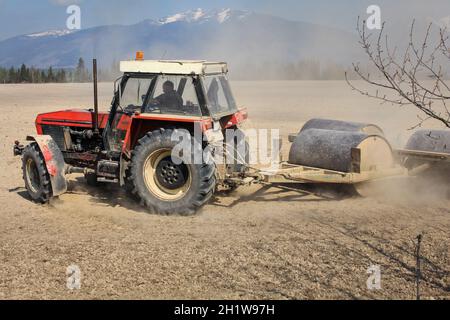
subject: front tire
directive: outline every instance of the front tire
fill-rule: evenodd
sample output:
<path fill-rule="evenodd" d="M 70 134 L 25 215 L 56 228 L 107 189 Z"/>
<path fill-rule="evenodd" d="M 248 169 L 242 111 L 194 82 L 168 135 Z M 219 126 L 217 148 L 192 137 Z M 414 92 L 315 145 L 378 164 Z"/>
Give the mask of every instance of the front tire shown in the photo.
<path fill-rule="evenodd" d="M 167 130 L 161 129 L 149 133 L 140 139 L 132 154 L 128 184 L 132 189 L 132 193 L 138 197 L 143 205 L 148 208 L 150 212 L 161 214 L 193 214 L 209 200 L 213 194 L 216 185 L 215 168 L 214 164 L 190 164 L 186 163 L 176 164 L 172 162 L 171 151 L 179 143 L 172 140 L 172 135 L 177 130 Z"/>
<path fill-rule="evenodd" d="M 42 154 L 37 144 L 35 143 L 31 143 L 23 149 L 22 158 L 22 168 L 25 185 L 28 192 L 33 201 L 40 203 L 48 203 L 52 197 L 52 191 L 49 174 Z"/>

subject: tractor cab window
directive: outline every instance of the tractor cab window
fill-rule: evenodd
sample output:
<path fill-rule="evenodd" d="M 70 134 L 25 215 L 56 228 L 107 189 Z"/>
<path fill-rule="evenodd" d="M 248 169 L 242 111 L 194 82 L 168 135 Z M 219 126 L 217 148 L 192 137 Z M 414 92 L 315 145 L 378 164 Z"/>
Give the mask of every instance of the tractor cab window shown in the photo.
<path fill-rule="evenodd" d="M 144 77 L 131 76 L 125 79 L 120 91 L 119 100 L 120 110 L 132 113 L 136 111 L 141 111 L 142 107 L 147 96 L 153 80 L 156 76 Z M 120 152 L 121 150 L 123 141 L 126 135 L 128 117 L 124 117 L 123 112 L 116 112 L 110 125 L 110 130 L 107 131 L 107 140 L 110 150 L 113 151 Z"/>
<path fill-rule="evenodd" d="M 210 110 L 211 114 L 216 115 L 227 113 L 232 113 L 236 111 L 237 107 L 229 85 L 228 79 L 224 75 L 220 76 L 204 76 L 204 84 L 206 95 L 207 104 Z"/>
<path fill-rule="evenodd" d="M 127 81 L 122 93 L 120 101 L 120 105 L 124 108 L 133 108 L 138 109 L 142 107 L 153 79 L 153 77 L 148 78 L 130 77 Z"/>
<path fill-rule="evenodd" d="M 184 115 L 201 116 L 201 111 L 195 87 L 194 78 L 190 76 L 159 76 L 157 80 L 156 85 L 151 95 L 145 108 L 145 113 L 151 113 L 174 114 Z"/>

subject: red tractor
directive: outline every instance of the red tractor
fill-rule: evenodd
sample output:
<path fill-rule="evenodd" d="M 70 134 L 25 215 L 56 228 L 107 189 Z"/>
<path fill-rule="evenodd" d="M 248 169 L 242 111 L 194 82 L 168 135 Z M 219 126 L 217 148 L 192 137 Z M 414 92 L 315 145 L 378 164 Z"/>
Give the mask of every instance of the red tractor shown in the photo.
<path fill-rule="evenodd" d="M 227 64 L 202 61 L 148 61 L 138 55 L 135 61 L 122 61 L 120 66 L 123 76 L 116 80 L 114 97 L 109 113 L 98 113 L 96 63 L 94 59 L 94 110 L 66 110 L 37 115 L 36 121 L 37 135 L 26 137 L 30 144 L 24 146 L 17 142 L 14 147 L 14 155 L 22 155 L 24 181 L 30 197 L 37 202 L 46 203 L 53 197 L 63 194 L 67 190 L 66 173 L 84 173 L 88 184 L 96 184 L 100 181 L 117 183 L 127 189 L 151 212 L 167 214 L 186 214 L 193 213 L 210 199 L 218 183 L 226 185 L 226 181 L 219 181 L 219 175 L 215 163 L 187 163 L 173 160 L 172 151 L 177 144 L 173 137 L 177 131 L 189 132 L 192 136 L 198 128 L 207 139 L 201 142 L 204 148 L 213 140 L 223 140 L 225 129 L 238 130 L 239 126 L 247 117 L 246 110 L 237 108 L 227 78 Z M 243 170 L 238 165 L 231 169 Z"/>

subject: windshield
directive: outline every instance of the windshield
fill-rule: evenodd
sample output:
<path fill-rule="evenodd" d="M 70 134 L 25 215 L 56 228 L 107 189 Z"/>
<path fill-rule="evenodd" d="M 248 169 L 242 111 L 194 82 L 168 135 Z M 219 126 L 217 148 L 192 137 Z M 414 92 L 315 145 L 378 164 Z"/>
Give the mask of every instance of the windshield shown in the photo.
<path fill-rule="evenodd" d="M 123 90 L 120 101 L 120 105 L 125 108 L 130 107 L 142 107 L 146 97 L 152 81 L 154 77 L 142 78 L 134 77 L 130 77 L 126 82 L 125 88 Z"/>
<path fill-rule="evenodd" d="M 228 79 L 223 75 L 217 76 L 204 76 L 204 83 L 206 95 L 207 104 L 212 115 L 227 113 L 232 113 L 236 111 L 237 107 L 229 85 Z"/>
<path fill-rule="evenodd" d="M 145 113 L 178 114 L 183 115 L 198 116 L 202 115 L 199 101 L 197 95 L 195 79 L 191 76 L 184 76 L 172 75 L 174 76 L 159 75 L 155 87 L 152 92 L 145 107 Z"/>

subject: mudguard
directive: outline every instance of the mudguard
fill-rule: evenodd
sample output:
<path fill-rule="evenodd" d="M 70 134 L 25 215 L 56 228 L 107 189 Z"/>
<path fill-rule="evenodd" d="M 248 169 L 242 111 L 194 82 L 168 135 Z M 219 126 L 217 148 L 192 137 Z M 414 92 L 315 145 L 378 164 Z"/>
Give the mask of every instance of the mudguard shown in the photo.
<path fill-rule="evenodd" d="M 65 163 L 63 155 L 56 143 L 51 136 L 47 135 L 36 135 L 32 136 L 27 136 L 26 140 L 36 142 L 44 158 L 45 164 L 47 168 L 50 178 L 53 196 L 59 196 L 67 191 L 67 182 L 65 178 Z"/>

